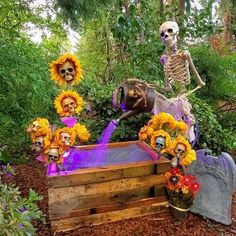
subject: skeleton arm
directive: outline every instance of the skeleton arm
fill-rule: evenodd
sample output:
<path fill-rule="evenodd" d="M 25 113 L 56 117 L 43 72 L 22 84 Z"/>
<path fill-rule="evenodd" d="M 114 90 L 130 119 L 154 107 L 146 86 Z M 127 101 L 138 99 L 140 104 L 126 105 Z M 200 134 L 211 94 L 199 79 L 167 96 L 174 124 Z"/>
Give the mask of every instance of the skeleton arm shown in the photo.
<path fill-rule="evenodd" d="M 202 87 L 206 85 L 202 80 L 196 69 L 196 67 L 194 65 L 190 54 L 189 51 L 184 51 L 183 54 L 184 59 L 188 61 L 189 65 L 189 66 L 195 77 L 197 81 L 198 86 Z"/>

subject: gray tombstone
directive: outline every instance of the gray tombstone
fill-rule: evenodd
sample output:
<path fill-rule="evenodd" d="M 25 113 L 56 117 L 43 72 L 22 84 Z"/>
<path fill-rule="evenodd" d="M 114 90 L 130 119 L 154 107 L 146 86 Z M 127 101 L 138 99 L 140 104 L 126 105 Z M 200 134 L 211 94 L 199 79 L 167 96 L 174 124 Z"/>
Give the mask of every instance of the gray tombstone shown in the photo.
<path fill-rule="evenodd" d="M 190 209 L 191 212 L 199 214 L 205 217 L 227 225 L 232 224 L 231 214 L 231 210 L 232 196 L 235 190 L 236 186 L 236 166 L 232 158 L 228 153 L 222 152 L 220 156 L 216 157 L 211 155 L 211 151 L 206 149 L 201 150 L 197 151 L 197 160 L 190 165 L 188 170 L 189 174 L 196 176 L 201 185 L 201 189 L 196 195 L 193 204 Z"/>

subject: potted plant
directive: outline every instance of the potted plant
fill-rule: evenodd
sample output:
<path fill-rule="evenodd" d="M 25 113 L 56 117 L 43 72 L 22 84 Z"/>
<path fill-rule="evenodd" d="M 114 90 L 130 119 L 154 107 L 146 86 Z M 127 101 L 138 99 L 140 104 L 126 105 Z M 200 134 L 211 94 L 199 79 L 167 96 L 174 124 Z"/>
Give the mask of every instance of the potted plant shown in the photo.
<path fill-rule="evenodd" d="M 176 168 L 172 168 L 167 172 L 165 173 L 166 181 L 166 192 L 167 196 L 168 196 L 170 209 L 173 216 L 176 220 L 183 220 L 187 218 L 188 214 L 189 207 L 192 205 L 195 195 L 198 191 L 200 189 L 200 185 L 197 181 L 196 177 L 192 175 L 186 175 L 182 173 L 179 168 L 174 167 Z"/>

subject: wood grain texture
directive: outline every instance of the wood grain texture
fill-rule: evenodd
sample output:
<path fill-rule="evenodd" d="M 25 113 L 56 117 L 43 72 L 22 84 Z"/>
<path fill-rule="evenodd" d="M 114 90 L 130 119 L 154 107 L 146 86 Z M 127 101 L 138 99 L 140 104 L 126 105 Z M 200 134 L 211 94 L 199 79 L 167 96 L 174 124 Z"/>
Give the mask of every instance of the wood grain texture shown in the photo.
<path fill-rule="evenodd" d="M 138 206 L 138 207 L 127 208 L 123 210 L 105 212 L 105 213 L 92 214 L 92 215 L 76 217 L 72 218 L 63 219 L 55 221 L 51 221 L 52 230 L 54 231 L 61 232 L 65 231 L 84 226 L 98 225 L 103 223 L 107 223 L 121 220 L 133 218 L 141 216 L 149 215 L 154 214 L 165 211 L 166 209 L 165 205 L 169 202 L 166 201 L 162 201 L 164 202 L 153 203 L 153 204 Z"/>

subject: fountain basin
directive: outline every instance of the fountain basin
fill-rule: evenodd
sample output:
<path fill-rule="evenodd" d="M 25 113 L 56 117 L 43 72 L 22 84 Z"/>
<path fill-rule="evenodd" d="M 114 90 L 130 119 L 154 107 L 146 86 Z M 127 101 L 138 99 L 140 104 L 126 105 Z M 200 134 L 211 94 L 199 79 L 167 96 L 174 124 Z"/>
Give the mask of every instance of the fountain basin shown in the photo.
<path fill-rule="evenodd" d="M 69 170 L 54 172 L 49 169 L 47 174 L 49 199 L 49 214 L 51 223 L 53 230 L 64 231 L 83 226 L 94 225 L 132 218 L 145 215 L 154 214 L 161 211 L 165 211 L 167 200 L 164 191 L 165 180 L 164 174 L 170 167 L 170 161 L 164 157 L 158 158 L 157 154 L 145 143 L 138 141 L 129 142 L 111 143 L 105 145 L 93 145 L 83 146 L 75 148 L 74 157 L 69 161 L 82 160 L 80 163 L 76 163 L 76 168 L 73 164 Z M 105 154 L 101 159 L 95 157 L 105 150 Z M 78 157 L 77 149 L 81 158 Z"/>

